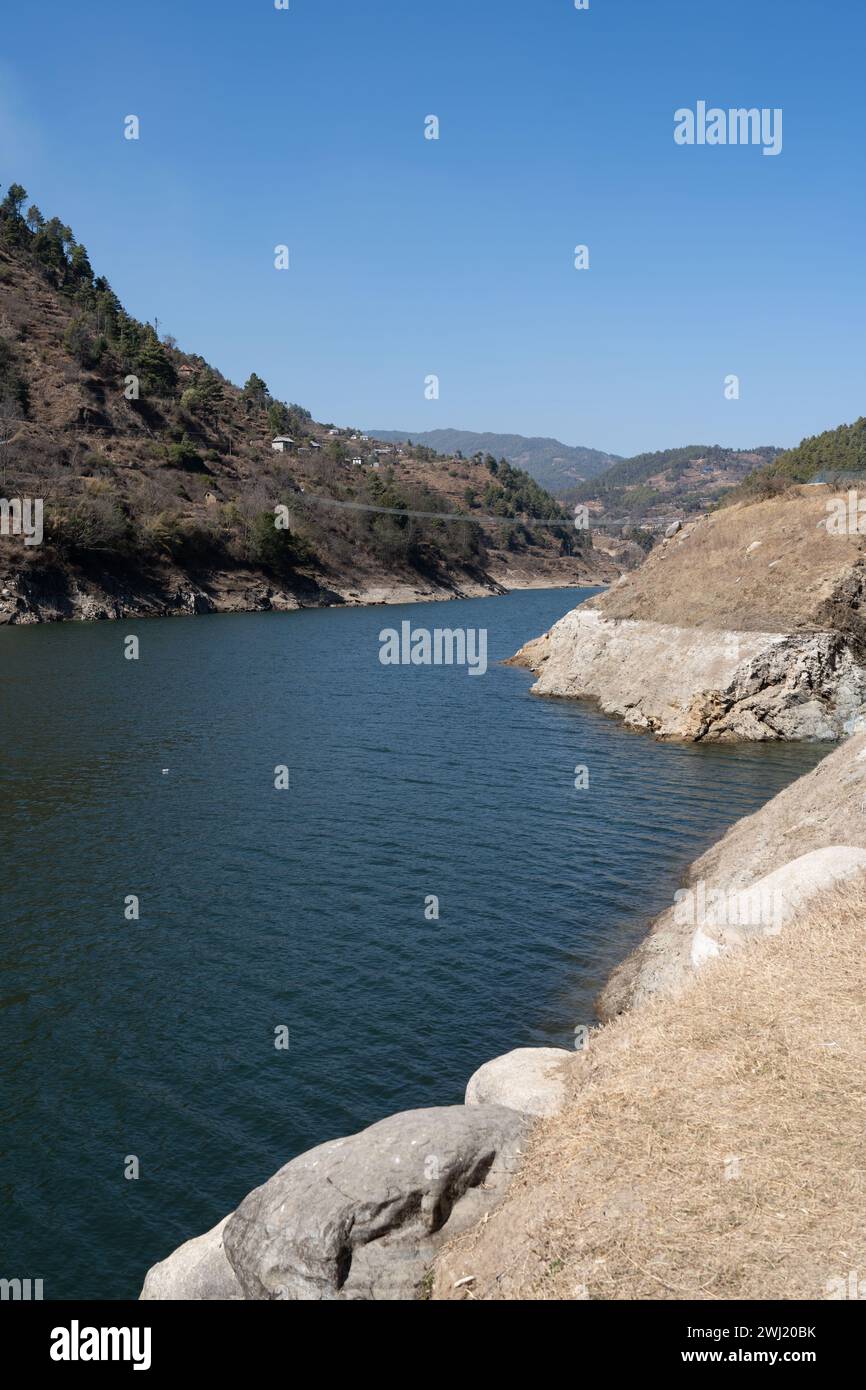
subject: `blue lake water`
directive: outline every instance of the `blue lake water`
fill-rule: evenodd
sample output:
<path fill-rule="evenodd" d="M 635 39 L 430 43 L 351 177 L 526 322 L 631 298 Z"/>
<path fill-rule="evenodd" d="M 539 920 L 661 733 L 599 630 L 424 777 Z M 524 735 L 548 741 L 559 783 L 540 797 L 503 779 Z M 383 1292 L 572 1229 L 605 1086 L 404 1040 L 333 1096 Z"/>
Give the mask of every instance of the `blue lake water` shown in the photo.
<path fill-rule="evenodd" d="M 148 1266 L 220 1219 L 252 1188 L 299 1151 L 408 1107 L 459 1102 L 470 1072 L 490 1057 L 523 1044 L 571 1045 L 574 1025 L 593 1021 L 593 1000 L 609 971 L 640 938 L 648 916 L 668 904 L 685 865 L 728 826 L 816 763 L 827 749 L 814 746 L 698 747 L 655 743 L 578 702 L 533 698 L 529 673 L 497 664 L 591 592 L 557 590 L 445 604 L 0 629 L 2 944 L 0 948 L 0 1277 L 43 1278 L 45 1298 L 136 1298 Z M 485 627 L 490 667 L 482 678 L 453 667 L 386 667 L 379 663 L 379 631 L 408 619 L 417 627 Z M 140 637 L 140 661 L 123 659 L 126 634 Z M 575 764 L 589 767 L 589 790 L 574 788 Z M 274 768 L 290 768 L 290 789 L 274 789 Z M 140 921 L 125 921 L 124 901 L 140 898 Z M 123 1178 L 128 1154 L 140 1161 L 138 1180 Z M 289 1029 L 289 1052 L 273 1046 L 280 1025 Z M 429 895 L 439 898 L 439 920 L 424 918 Z"/>

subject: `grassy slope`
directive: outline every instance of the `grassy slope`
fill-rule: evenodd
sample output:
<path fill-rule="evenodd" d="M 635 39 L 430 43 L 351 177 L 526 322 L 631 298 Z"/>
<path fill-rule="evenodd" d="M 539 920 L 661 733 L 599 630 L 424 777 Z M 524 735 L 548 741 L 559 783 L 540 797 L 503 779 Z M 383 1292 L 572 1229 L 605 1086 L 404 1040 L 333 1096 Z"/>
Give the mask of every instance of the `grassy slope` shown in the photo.
<path fill-rule="evenodd" d="M 860 880 L 784 931 L 715 962 L 676 995 L 633 1011 L 593 1034 L 588 1052 L 574 1060 L 572 1097 L 564 1113 L 541 1124 L 533 1135 L 522 1172 L 499 1210 L 441 1258 L 434 1297 L 481 1299 L 824 1299 L 850 1271 L 866 1269 L 866 1156 L 862 1120 L 866 1059 L 861 1015 L 866 973 L 863 943 L 866 884 Z"/>
<path fill-rule="evenodd" d="M 643 566 L 594 602 L 609 619 L 642 619 L 681 626 L 760 631 L 782 631 L 827 627 L 843 628 L 862 638 L 864 634 L 859 592 L 864 572 L 864 536 L 833 536 L 825 528 L 827 489 L 798 489 L 784 497 L 721 509 L 655 549 Z"/>

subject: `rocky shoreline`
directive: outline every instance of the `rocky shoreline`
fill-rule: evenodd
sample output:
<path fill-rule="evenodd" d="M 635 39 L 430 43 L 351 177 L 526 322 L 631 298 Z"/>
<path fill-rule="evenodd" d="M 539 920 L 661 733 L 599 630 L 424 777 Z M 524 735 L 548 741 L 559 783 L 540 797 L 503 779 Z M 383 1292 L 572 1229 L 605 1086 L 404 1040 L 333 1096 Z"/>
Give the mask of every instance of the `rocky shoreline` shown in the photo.
<path fill-rule="evenodd" d="M 148 1271 L 141 1298 L 352 1299 L 463 1298 L 476 1275 L 461 1262 L 467 1238 L 483 1247 L 488 1223 L 507 1197 L 535 1128 L 569 1112 L 591 1073 L 601 1095 L 617 1087 L 617 1061 L 603 1064 L 600 1082 L 588 1064 L 588 1051 L 617 1055 L 619 1032 L 663 1002 L 676 1014 L 679 995 L 713 973 L 714 962 L 792 929 L 808 913 L 866 875 L 866 733 L 860 731 L 866 688 L 863 557 L 859 537 L 828 546 L 821 498 L 808 496 L 708 517 L 670 536 L 640 571 L 570 613 L 513 659 L 537 672 L 536 693 L 592 699 L 629 725 L 665 737 L 722 741 L 781 739 L 844 740 L 813 770 L 733 827 L 695 862 L 642 943 L 613 973 L 600 998 L 601 1022 L 586 1050 L 519 1049 L 484 1065 L 469 1081 L 463 1105 L 406 1112 L 300 1155 L 242 1201 L 237 1211 Z M 496 1270 L 513 1265 L 507 1222 L 489 1255 L 493 1272 L 481 1297 L 504 1297 Z M 594 1217 L 603 1232 L 611 1216 L 607 1206 Z"/>
<path fill-rule="evenodd" d="M 371 1300 L 460 1296 L 444 1251 L 473 1229 L 482 1230 L 515 1179 L 533 1124 L 564 1112 L 586 1066 L 588 1053 L 554 1048 L 521 1048 L 485 1064 L 469 1079 L 463 1104 L 400 1113 L 348 1138 L 332 1140 L 292 1160 L 207 1233 L 185 1243 L 147 1273 L 141 1299 Z M 706 896 L 741 894 L 748 905 L 732 924 L 724 915 L 710 926 L 674 905 L 656 919 L 645 941 L 614 972 L 600 1000 L 605 1021 L 673 995 L 717 957 L 729 955 L 756 939 L 779 934 L 797 915 L 866 871 L 866 733 L 845 740 L 817 766 L 752 815 L 741 820 L 689 868 L 681 894 L 705 884 Z M 762 909 L 769 900 L 775 909 L 769 918 Z"/>
<path fill-rule="evenodd" d="M 536 673 L 535 694 L 588 699 L 632 728 L 663 738 L 716 742 L 804 739 L 834 740 L 857 729 L 866 700 L 866 563 L 860 535 L 828 535 L 825 488 L 814 488 L 768 503 L 730 508 L 674 530 L 635 573 L 622 576 L 610 590 L 564 616 L 548 633 L 526 644 L 512 660 Z"/>
<path fill-rule="evenodd" d="M 523 1049 L 480 1069 L 470 1081 L 464 1104 L 397 1113 L 352 1136 L 329 1141 L 293 1159 L 208 1232 L 189 1241 L 148 1271 L 140 1297 L 144 1300 L 413 1300 L 422 1297 L 432 1263 L 445 1244 L 482 1221 L 503 1197 L 518 1168 L 532 1116 L 551 1112 L 565 1097 L 564 1070 L 572 1055 L 560 1049 Z"/>
<path fill-rule="evenodd" d="M 463 573 L 428 579 L 418 576 L 296 576 L 291 585 L 280 585 L 257 570 L 215 571 L 199 579 L 172 567 L 145 575 L 119 571 L 92 576 L 49 565 L 37 570 L 21 569 L 0 574 L 0 626 L 21 626 L 46 622 L 98 621 L 240 612 L 287 612 L 301 609 L 341 606 L 384 606 L 496 596 L 523 589 L 603 586 L 610 577 L 576 571 L 569 565 L 534 566 L 486 573 Z"/>
<path fill-rule="evenodd" d="M 608 617 L 587 605 L 570 612 L 544 636 L 527 644 L 511 661 L 535 672 L 534 694 L 589 699 L 630 727 L 664 738 L 716 742 L 800 739 L 833 740 L 855 729 L 866 699 L 866 666 L 860 652 L 839 632 L 784 633 L 697 629 Z"/>
<path fill-rule="evenodd" d="M 837 882 L 863 872 L 866 847 L 866 733 L 847 738 L 810 772 L 776 795 L 757 812 L 736 822 L 719 841 L 691 864 L 678 892 L 695 892 L 699 884 L 729 894 L 751 893 L 756 897 L 780 894 L 782 903 L 799 911 L 804 897 L 824 895 Z M 613 972 L 599 999 L 599 1014 L 605 1020 L 675 989 L 715 951 L 702 938 L 718 939 L 721 946 L 738 945 L 757 930 L 750 921 L 738 922 L 733 943 L 725 943 L 719 930 L 703 931 L 696 942 L 699 927 L 689 912 L 674 904 L 654 920 L 645 939 Z M 762 931 L 785 927 L 785 906 L 770 923 L 758 924 Z"/>

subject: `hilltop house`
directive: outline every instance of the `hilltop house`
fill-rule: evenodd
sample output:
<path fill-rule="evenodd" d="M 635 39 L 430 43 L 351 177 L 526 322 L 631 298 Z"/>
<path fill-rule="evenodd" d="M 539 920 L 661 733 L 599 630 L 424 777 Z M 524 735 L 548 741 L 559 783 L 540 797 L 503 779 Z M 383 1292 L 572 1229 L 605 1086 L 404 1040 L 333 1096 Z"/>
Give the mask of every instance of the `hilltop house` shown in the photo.
<path fill-rule="evenodd" d="M 285 436 L 276 436 L 272 441 L 272 451 L 285 452 L 291 450 L 294 446 L 295 442 L 291 437 Z"/>

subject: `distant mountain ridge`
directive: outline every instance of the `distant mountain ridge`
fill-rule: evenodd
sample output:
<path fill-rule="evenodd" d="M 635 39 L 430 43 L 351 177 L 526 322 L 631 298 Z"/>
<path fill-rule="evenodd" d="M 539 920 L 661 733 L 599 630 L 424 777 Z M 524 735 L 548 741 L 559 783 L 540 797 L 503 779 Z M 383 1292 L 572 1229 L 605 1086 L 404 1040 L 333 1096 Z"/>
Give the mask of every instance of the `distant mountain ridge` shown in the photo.
<path fill-rule="evenodd" d="M 739 450 L 705 443 L 642 454 L 619 462 L 595 478 L 575 487 L 562 496 L 565 501 L 588 504 L 591 515 L 597 518 L 627 518 L 632 524 L 660 522 L 674 516 L 709 510 L 752 475 L 772 464 L 781 451 L 772 445 Z"/>
<path fill-rule="evenodd" d="M 409 439 L 449 456 L 459 452 L 468 458 L 479 452 L 506 459 L 510 463 L 525 470 L 542 486 L 555 495 L 561 494 L 584 480 L 594 477 L 621 460 L 619 456 L 583 446 L 569 446 L 556 439 L 547 437 L 528 437 L 517 434 L 484 433 L 457 429 L 440 429 L 418 432 L 374 429 L 368 431 L 371 437 L 392 442 L 405 442 Z"/>

